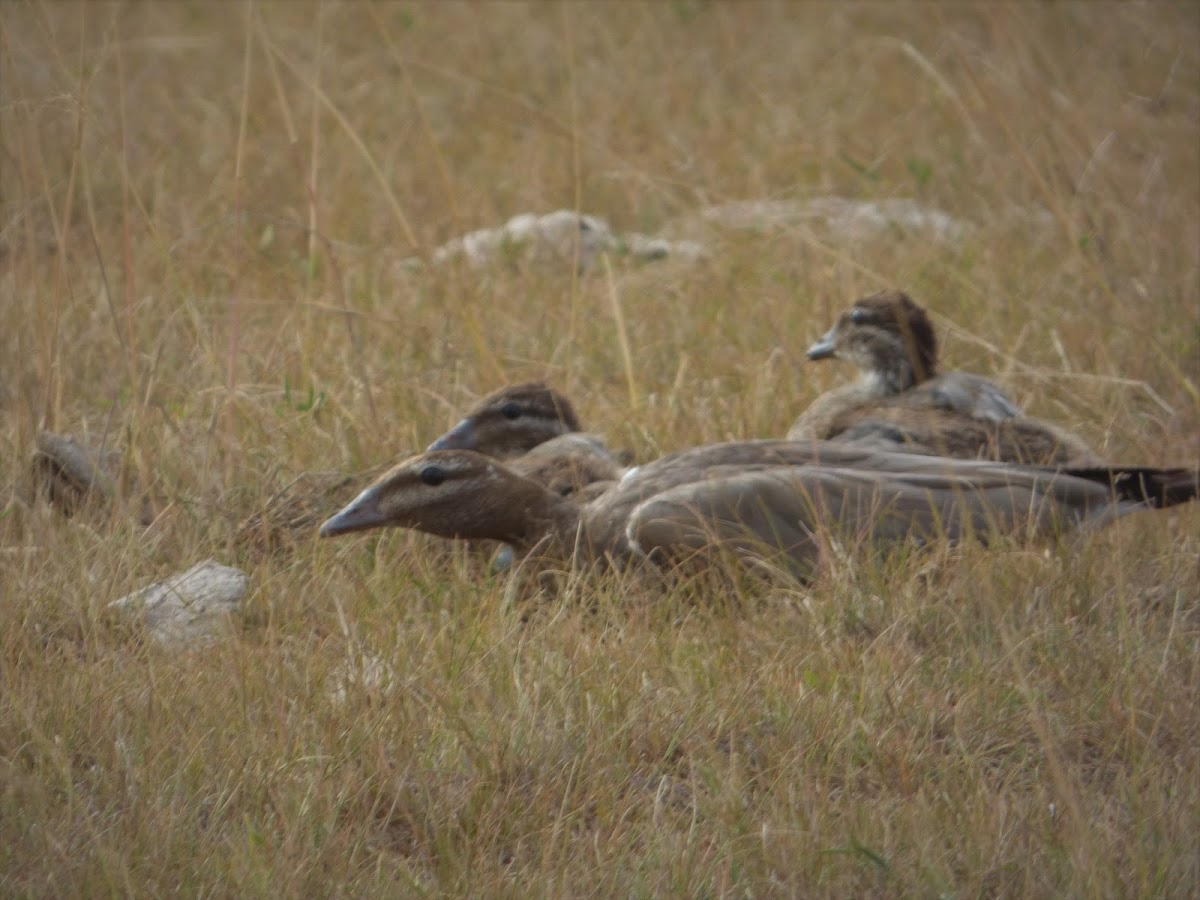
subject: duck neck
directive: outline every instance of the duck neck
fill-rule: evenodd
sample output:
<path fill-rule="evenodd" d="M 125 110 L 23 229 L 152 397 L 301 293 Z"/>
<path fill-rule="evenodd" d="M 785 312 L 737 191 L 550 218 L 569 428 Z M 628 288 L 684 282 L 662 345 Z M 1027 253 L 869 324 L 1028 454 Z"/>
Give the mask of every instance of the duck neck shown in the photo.
<path fill-rule="evenodd" d="M 864 373 L 859 380 L 859 389 L 865 397 L 884 397 L 900 393 L 909 389 L 917 384 L 917 378 L 911 363 L 906 357 L 896 356 L 873 369 Z"/>
<path fill-rule="evenodd" d="M 573 544 L 580 521 L 579 508 L 571 501 L 548 490 L 541 485 L 528 479 L 515 477 L 511 490 L 490 509 L 498 528 L 494 537 L 524 550 L 546 545 L 547 541 L 567 547 Z"/>
<path fill-rule="evenodd" d="M 865 375 L 855 381 L 832 389 L 816 398 L 804 411 L 789 432 L 789 439 L 827 439 L 835 436 L 837 424 L 843 416 L 850 412 L 872 404 L 887 393 L 872 375 Z"/>

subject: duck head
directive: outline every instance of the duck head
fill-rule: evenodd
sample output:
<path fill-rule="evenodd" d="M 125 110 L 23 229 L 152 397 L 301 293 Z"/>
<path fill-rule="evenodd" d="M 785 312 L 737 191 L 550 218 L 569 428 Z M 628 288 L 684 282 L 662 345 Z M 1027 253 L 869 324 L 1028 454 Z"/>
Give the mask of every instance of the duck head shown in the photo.
<path fill-rule="evenodd" d="M 835 357 L 853 363 L 866 377 L 877 379 L 891 392 L 903 391 L 936 375 L 937 345 L 933 328 L 925 311 L 901 291 L 887 291 L 858 300 L 821 339 L 808 348 L 807 356 L 811 361 Z"/>
<path fill-rule="evenodd" d="M 444 538 L 489 539 L 524 545 L 541 537 L 558 524 L 558 518 L 570 519 L 572 505 L 547 491 L 544 487 L 513 472 L 491 458 L 469 450 L 430 451 L 397 464 L 358 495 L 354 500 L 320 526 L 319 536 L 327 537 L 388 526 L 411 528 Z"/>
<path fill-rule="evenodd" d="M 430 445 L 429 450 L 473 450 L 484 455 L 503 459 L 524 453 L 536 446 L 555 437 L 580 430 L 579 422 L 569 401 L 560 393 L 541 383 L 533 382 L 506 387 L 485 398 L 456 425 Z"/>

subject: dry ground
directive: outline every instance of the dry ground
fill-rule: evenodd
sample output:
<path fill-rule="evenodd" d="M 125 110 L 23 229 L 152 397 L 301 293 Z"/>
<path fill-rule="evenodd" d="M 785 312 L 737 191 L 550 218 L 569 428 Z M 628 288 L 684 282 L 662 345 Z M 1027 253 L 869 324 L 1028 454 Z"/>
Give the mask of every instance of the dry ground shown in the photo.
<path fill-rule="evenodd" d="M 642 457 L 702 441 L 781 434 L 809 399 L 848 375 L 836 365 L 804 366 L 801 351 L 856 294 L 902 285 L 937 312 L 949 364 L 998 377 L 1029 410 L 1075 428 L 1115 461 L 1196 464 L 1200 431 L 1200 8 L 1191 4 L 961 6 L 675 3 L 658 4 L 4 3 L 0 10 L 0 887 L 4 895 L 214 895 L 1189 896 L 1200 887 L 1200 510 L 1138 516 L 1086 541 L 842 562 L 813 585 L 651 595 L 617 582 L 540 603 L 519 600 L 466 556 L 399 532 L 300 546 L 268 557 L 235 542 L 236 525 L 300 470 L 364 468 L 424 445 L 480 394 L 508 380 L 545 377 L 574 397 L 588 425 Z M 586 209 L 625 231 L 691 231 L 710 245 L 707 263 L 540 270 L 515 258 L 492 270 L 398 268 L 463 231 L 561 207 Z M 110 599 L 210 556 L 252 573 L 247 609 L 231 637 L 197 653 L 165 651 L 104 609 Z M 114 515 L 64 517 L 28 495 L 30 452 L 39 427 L 119 446 L 162 512 L 148 531 Z M 754 231 L 693 227 L 699 211 L 716 202 L 913 197 L 975 226 L 954 241 L 899 227 L 856 240 L 802 222 Z M 392 681 L 337 690 L 344 661 L 367 654 L 391 667 Z M 623 311 L 630 353 L 624 356 L 614 310 Z"/>

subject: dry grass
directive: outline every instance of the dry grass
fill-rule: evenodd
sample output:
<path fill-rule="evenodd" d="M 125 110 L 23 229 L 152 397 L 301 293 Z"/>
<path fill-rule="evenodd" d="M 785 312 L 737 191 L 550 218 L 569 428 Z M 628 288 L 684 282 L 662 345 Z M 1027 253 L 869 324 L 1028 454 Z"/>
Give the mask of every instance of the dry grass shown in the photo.
<path fill-rule="evenodd" d="M 1195 508 L 1131 518 L 1095 538 L 1046 548 L 958 549 L 839 567 L 810 587 L 647 595 L 617 581 L 558 601 L 520 602 L 467 557 L 395 532 L 256 556 L 233 541 L 237 524 L 300 471 L 364 468 L 426 443 L 497 382 L 543 376 L 570 393 L 592 428 L 639 454 L 725 438 L 779 435 L 809 399 L 847 375 L 835 366 L 803 367 L 802 350 L 853 296 L 895 284 L 936 310 L 950 365 L 995 375 L 1031 410 L 1075 428 L 1113 460 L 1196 464 L 1200 419 L 1200 16 L 1195 5 L 721 5 L 683 0 L 670 4 L 4 4 L 0 36 L 0 892 L 9 895 L 324 895 L 1187 896 L 1200 884 L 1200 516 Z M 626 230 L 668 231 L 715 202 L 824 196 L 917 199 L 976 225 L 950 243 L 900 231 L 853 243 L 804 224 L 751 233 L 707 229 L 711 261 L 571 274 L 508 264 L 490 272 L 398 270 L 396 261 L 519 212 L 577 206 Z M 211 555 L 252 572 L 248 609 L 233 638 L 198 653 L 168 653 L 104 610 L 108 600 Z M 146 533 L 118 518 L 61 517 L 26 494 L 37 429 L 71 431 L 120 448 L 164 510 Z M 390 665 L 391 682 L 337 687 L 345 661 L 367 653 Z"/>

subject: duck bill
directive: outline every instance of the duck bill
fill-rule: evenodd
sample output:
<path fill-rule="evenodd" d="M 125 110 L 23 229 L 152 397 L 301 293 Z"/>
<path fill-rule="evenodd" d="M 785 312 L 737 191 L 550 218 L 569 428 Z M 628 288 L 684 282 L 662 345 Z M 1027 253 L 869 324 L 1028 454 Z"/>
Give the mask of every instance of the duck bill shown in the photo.
<path fill-rule="evenodd" d="M 387 523 L 380 506 L 380 492 L 375 485 L 365 490 L 348 505 L 321 525 L 318 534 L 322 537 L 330 537 L 382 526 Z"/>
<path fill-rule="evenodd" d="M 477 445 L 477 438 L 474 419 L 466 418 L 461 421 L 449 431 L 429 445 L 426 451 L 451 450 L 474 450 Z"/>
<path fill-rule="evenodd" d="M 807 350 L 806 355 L 809 360 L 819 360 L 829 358 L 835 356 L 835 344 L 833 331 L 831 330 L 819 340 L 811 345 Z"/>

